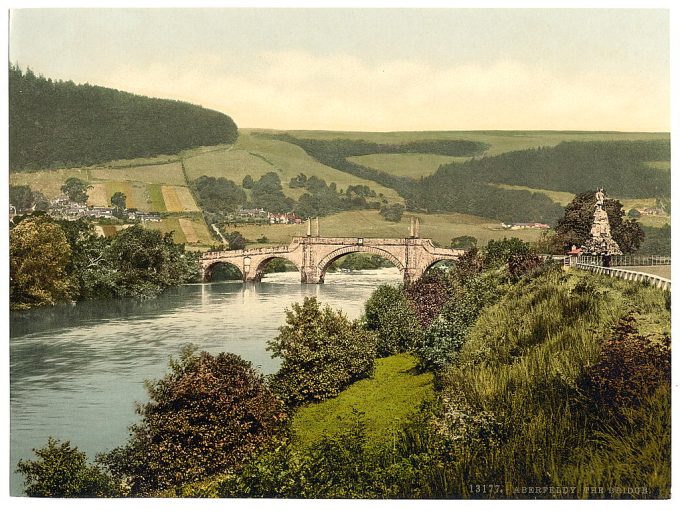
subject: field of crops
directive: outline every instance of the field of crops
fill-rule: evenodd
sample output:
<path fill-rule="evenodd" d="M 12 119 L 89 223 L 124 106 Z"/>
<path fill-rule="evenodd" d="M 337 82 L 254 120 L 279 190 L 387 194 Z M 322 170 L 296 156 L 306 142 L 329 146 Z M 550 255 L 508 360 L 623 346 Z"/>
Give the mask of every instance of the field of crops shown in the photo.
<path fill-rule="evenodd" d="M 58 169 L 56 170 L 47 170 L 31 172 L 10 172 L 9 177 L 9 181 L 11 185 L 26 185 L 30 186 L 32 190 L 37 190 L 41 192 L 50 199 L 59 196 L 61 192 L 60 188 L 69 177 L 76 177 L 85 181 L 90 181 L 90 169 Z"/>
<path fill-rule="evenodd" d="M 91 179 L 105 181 L 111 180 L 122 181 L 136 181 L 140 182 L 184 186 L 185 182 L 180 162 L 157 165 L 148 165 L 132 167 L 110 168 L 94 168 L 90 171 Z"/>
<path fill-rule="evenodd" d="M 187 187 L 179 186 L 161 186 L 161 191 L 166 212 L 196 212 L 200 210 L 196 204 L 191 193 Z"/>

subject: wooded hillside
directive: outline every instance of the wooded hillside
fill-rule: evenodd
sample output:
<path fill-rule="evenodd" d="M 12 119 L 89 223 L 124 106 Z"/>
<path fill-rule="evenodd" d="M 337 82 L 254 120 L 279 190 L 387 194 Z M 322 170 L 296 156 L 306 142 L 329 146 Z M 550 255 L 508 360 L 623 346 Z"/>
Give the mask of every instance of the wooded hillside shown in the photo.
<path fill-rule="evenodd" d="M 151 98 L 89 84 L 77 85 L 71 81 L 55 81 L 36 75 L 30 70 L 24 72 L 17 66 L 9 66 L 9 153 L 11 170 L 25 170 L 54 167 L 89 165 L 114 160 L 176 153 L 186 148 L 235 142 L 238 136 L 237 127 L 233 120 L 225 114 L 180 101 Z"/>

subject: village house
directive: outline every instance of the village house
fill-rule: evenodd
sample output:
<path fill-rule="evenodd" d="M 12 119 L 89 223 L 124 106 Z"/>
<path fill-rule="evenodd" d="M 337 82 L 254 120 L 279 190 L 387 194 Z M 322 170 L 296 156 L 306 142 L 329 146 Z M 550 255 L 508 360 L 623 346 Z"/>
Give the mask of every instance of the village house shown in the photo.
<path fill-rule="evenodd" d="M 291 212 L 291 213 L 280 214 L 272 213 L 268 213 L 268 219 L 270 224 L 300 224 L 302 221 L 295 213 Z"/>
<path fill-rule="evenodd" d="M 503 223 L 501 224 L 503 228 L 512 230 L 529 229 L 549 229 L 550 227 L 549 225 L 542 223 L 532 222 L 534 223 L 517 223 L 507 224 Z"/>

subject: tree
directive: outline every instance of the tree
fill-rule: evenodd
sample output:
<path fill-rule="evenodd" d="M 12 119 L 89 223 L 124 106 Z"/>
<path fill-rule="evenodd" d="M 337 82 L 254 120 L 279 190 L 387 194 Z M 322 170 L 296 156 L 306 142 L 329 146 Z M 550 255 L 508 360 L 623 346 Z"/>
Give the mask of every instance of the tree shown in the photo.
<path fill-rule="evenodd" d="M 184 251 L 184 245 L 176 245 L 172 239 L 172 233 L 162 233 L 136 225 L 119 232 L 112 240 L 106 255 L 108 262 L 115 270 L 114 290 L 117 296 L 153 297 L 168 287 L 194 280 L 197 272 L 196 260 Z"/>
<path fill-rule="evenodd" d="M 9 204 L 15 207 L 17 211 L 28 211 L 32 209 L 35 203 L 33 193 L 30 187 L 25 185 L 14 186 L 10 185 L 9 188 Z"/>
<path fill-rule="evenodd" d="M 629 210 L 627 216 L 632 219 L 638 219 L 642 216 L 639 210 L 633 208 Z"/>
<path fill-rule="evenodd" d="M 254 184 L 253 178 L 249 175 L 247 175 L 243 178 L 242 183 L 242 187 L 245 189 L 252 189 Z"/>
<path fill-rule="evenodd" d="M 23 309 L 36 306 L 51 305 L 72 299 L 73 286 L 66 269 L 72 254 L 64 232 L 59 225 L 52 222 L 45 216 L 26 218 L 10 231 L 10 305 L 12 309 Z"/>
<path fill-rule="evenodd" d="M 246 248 L 247 240 L 243 237 L 241 233 L 237 231 L 229 232 L 225 237 L 229 244 L 229 250 L 242 250 Z"/>
<path fill-rule="evenodd" d="M 113 206 L 120 211 L 126 210 L 126 202 L 127 196 L 122 192 L 118 191 L 113 194 L 110 200 L 112 205 Z"/>
<path fill-rule="evenodd" d="M 595 191 L 590 191 L 579 194 L 565 207 L 564 215 L 557 223 L 556 232 L 564 247 L 575 245 L 579 247 L 584 245 L 590 237 L 590 230 L 592 225 L 595 208 Z M 604 208 L 608 216 L 612 237 L 618 244 L 622 252 L 629 253 L 637 251 L 644 240 L 644 232 L 636 220 L 624 220 L 624 212 L 622 204 L 617 200 L 607 198 L 604 203 Z"/>
<path fill-rule="evenodd" d="M 61 191 L 67 195 L 72 202 L 83 203 L 87 202 L 88 197 L 87 190 L 91 187 L 84 181 L 75 177 L 69 177 L 61 188 Z"/>
<path fill-rule="evenodd" d="M 408 351 L 418 342 L 421 331 L 416 311 L 407 298 L 402 288 L 386 285 L 380 285 L 372 294 L 364 306 L 364 324 L 365 328 L 374 332 L 377 336 L 377 356 L 385 356 Z"/>
<path fill-rule="evenodd" d="M 272 388 L 292 407 L 308 402 L 320 401 L 337 395 L 355 381 L 370 376 L 374 368 L 375 348 L 376 340 L 373 334 L 361 328 L 357 322 L 352 322 L 340 311 L 334 311 L 328 306 L 322 308 L 315 297 L 306 297 L 302 304 L 296 303 L 286 310 L 286 324 L 280 327 L 279 334 L 275 339 L 268 342 L 267 350 L 272 352 L 274 357 L 280 357 L 282 361 L 280 369 L 272 378 Z"/>
<path fill-rule="evenodd" d="M 191 482 L 199 481 L 240 466 L 255 454 L 275 444 L 279 435 L 283 434 L 287 419 L 282 403 L 267 386 L 263 377 L 253 369 L 252 364 L 231 353 L 210 354 L 206 352 L 196 353 L 194 347 L 184 348 L 179 359 L 170 361 L 170 372 L 160 380 L 147 382 L 146 387 L 151 401 L 137 407 L 137 412 L 142 418 L 141 422 L 130 427 L 130 439 L 126 445 L 98 457 L 98 461 L 108 467 L 114 476 L 127 479 L 133 495 L 150 495 Z"/>
<path fill-rule="evenodd" d="M 517 238 L 514 237 L 509 239 L 505 238 L 501 240 L 490 240 L 485 249 L 485 265 L 490 266 L 506 265 L 512 256 L 531 253 L 530 245 Z"/>
<path fill-rule="evenodd" d="M 477 246 L 478 239 L 472 236 L 464 235 L 458 237 L 452 238 L 450 245 L 450 249 L 460 249 L 467 250 Z"/>
<path fill-rule="evenodd" d="M 401 219 L 405 209 L 402 204 L 396 203 L 398 204 L 386 205 L 381 207 L 379 213 L 385 220 L 393 222 L 399 222 Z"/>
<path fill-rule="evenodd" d="M 99 467 L 94 465 L 88 465 L 87 456 L 76 447 L 71 447 L 68 441 L 62 443 L 50 437 L 46 446 L 33 450 L 38 460 L 19 460 L 17 472 L 24 476 L 25 482 L 25 494 L 30 497 L 108 497 L 121 496 L 122 488 L 113 478 Z"/>

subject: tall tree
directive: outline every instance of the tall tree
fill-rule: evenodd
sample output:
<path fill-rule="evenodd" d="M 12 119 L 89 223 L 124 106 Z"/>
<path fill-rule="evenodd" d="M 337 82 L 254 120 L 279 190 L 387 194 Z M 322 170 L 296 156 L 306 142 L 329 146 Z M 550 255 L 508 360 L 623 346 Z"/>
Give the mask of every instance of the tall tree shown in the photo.
<path fill-rule="evenodd" d="M 84 181 L 75 177 L 69 177 L 61 188 L 61 191 L 67 195 L 72 202 L 85 203 L 88 199 L 87 189 L 92 188 Z"/>
<path fill-rule="evenodd" d="M 127 196 L 122 192 L 118 191 L 113 194 L 110 200 L 111 204 L 117 209 L 122 211 L 126 209 L 126 202 Z"/>
<path fill-rule="evenodd" d="M 32 217 L 21 222 L 10 231 L 10 305 L 12 309 L 25 309 L 30 307 L 55 304 L 72 298 L 73 287 L 67 271 L 71 255 L 71 250 L 65 234 L 61 227 L 45 217 Z"/>
<path fill-rule="evenodd" d="M 577 195 L 565 208 L 563 217 L 558 220 L 556 231 L 558 238 L 564 246 L 575 245 L 579 247 L 585 244 L 590 237 L 590 232 L 596 207 L 595 191 L 589 191 Z M 622 252 L 627 253 L 632 253 L 638 250 L 645 237 L 645 233 L 635 219 L 625 219 L 623 207 L 618 200 L 607 198 L 604 203 L 604 208 L 607 213 L 613 239 L 617 242 Z"/>

